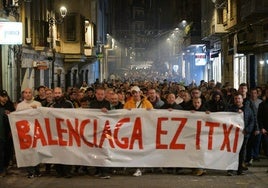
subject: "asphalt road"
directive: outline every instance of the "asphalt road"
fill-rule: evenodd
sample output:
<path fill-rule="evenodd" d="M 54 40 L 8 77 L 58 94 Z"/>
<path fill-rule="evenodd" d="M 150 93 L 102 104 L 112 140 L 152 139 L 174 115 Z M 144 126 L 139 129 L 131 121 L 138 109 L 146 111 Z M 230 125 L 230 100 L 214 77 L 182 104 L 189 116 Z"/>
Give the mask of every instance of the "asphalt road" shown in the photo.
<path fill-rule="evenodd" d="M 88 187 L 101 188 L 105 187 L 114 188 L 112 187 L 121 188 L 167 188 L 178 188 L 176 187 L 185 188 L 210 188 L 208 187 L 225 188 L 264 188 L 268 188 L 268 173 L 266 172 L 268 169 L 268 159 L 264 158 L 259 162 L 256 162 L 250 167 L 248 172 L 244 175 L 236 176 L 227 176 L 226 171 L 207 170 L 207 174 L 199 177 L 192 174 L 190 169 L 184 169 L 175 174 L 171 171 L 164 173 L 156 170 L 152 173 L 151 169 L 146 169 L 142 177 L 133 177 L 131 169 L 124 171 L 118 171 L 112 175 L 111 179 L 101 179 L 92 175 L 74 175 L 71 179 L 61 178 L 56 178 L 54 172 L 50 175 L 44 175 L 41 177 L 30 179 L 26 178 L 26 173 L 24 169 L 10 168 L 8 176 L 0 178 L 0 188 L 79 188 Z"/>

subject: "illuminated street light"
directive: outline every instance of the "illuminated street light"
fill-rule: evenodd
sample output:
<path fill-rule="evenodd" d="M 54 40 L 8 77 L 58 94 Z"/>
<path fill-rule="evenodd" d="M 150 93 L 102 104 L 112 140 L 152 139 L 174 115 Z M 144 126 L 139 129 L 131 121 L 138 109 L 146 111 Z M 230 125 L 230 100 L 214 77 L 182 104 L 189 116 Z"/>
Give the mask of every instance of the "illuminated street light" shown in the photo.
<path fill-rule="evenodd" d="M 182 20 L 181 24 L 183 28 L 187 25 L 187 21 L 186 20 Z"/>
<path fill-rule="evenodd" d="M 61 17 L 64 18 L 67 14 L 67 8 L 64 6 L 63 5 L 60 9 Z"/>
<path fill-rule="evenodd" d="M 50 17 L 48 18 L 49 24 L 50 28 L 51 27 L 56 24 L 60 24 L 62 23 L 64 18 L 67 14 L 67 10 L 65 6 L 62 6 L 60 9 L 60 16 L 62 16 L 58 19 L 54 17 Z"/>
<path fill-rule="evenodd" d="M 56 24 L 62 24 L 63 22 L 64 17 L 67 15 L 67 11 L 66 7 L 62 6 L 60 9 L 60 13 L 61 17 L 58 19 L 54 17 L 50 17 L 50 16 L 48 17 L 49 29 L 49 36 L 48 41 L 50 44 L 50 49 L 54 48 L 53 47 L 53 26 Z"/>

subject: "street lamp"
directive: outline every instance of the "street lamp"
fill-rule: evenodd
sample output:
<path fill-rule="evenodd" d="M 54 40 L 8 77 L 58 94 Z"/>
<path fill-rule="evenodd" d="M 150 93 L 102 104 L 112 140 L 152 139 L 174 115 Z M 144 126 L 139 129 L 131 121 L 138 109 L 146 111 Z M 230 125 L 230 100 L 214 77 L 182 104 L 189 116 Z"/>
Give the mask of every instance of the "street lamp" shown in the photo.
<path fill-rule="evenodd" d="M 53 36 L 53 26 L 56 24 L 62 24 L 63 22 L 64 17 L 67 15 L 67 11 L 66 7 L 62 6 L 60 9 L 60 16 L 62 16 L 58 19 L 54 17 L 49 16 L 48 18 L 49 28 L 49 38 L 47 40 L 49 43 L 49 51 L 47 53 L 48 59 L 52 61 L 51 64 L 51 72 L 52 76 L 51 81 L 51 87 L 53 90 L 54 86 L 54 74 L 55 56 L 55 50 L 53 44 L 54 43 Z"/>
<path fill-rule="evenodd" d="M 62 24 L 63 22 L 64 17 L 67 15 L 67 11 L 66 7 L 62 6 L 60 9 L 60 16 L 62 16 L 58 19 L 54 17 L 50 16 L 48 17 L 49 29 L 49 36 L 48 41 L 50 44 L 50 49 L 54 48 L 53 47 L 53 26 L 56 24 Z"/>
<path fill-rule="evenodd" d="M 211 0 L 213 4 L 214 3 L 215 4 L 215 8 L 218 9 L 222 9 L 226 8 L 227 4 L 227 1 L 225 0 L 219 2 L 218 0 Z"/>

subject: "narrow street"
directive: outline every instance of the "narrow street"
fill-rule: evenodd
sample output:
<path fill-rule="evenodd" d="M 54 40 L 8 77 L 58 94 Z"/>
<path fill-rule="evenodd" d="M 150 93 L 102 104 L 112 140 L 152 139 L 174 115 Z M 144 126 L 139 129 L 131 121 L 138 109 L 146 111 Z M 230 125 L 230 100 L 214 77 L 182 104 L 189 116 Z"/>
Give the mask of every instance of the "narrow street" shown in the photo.
<path fill-rule="evenodd" d="M 47 176 L 43 175 L 42 177 L 30 179 L 26 178 L 26 174 L 23 170 L 15 169 L 16 168 L 10 170 L 10 175 L 0 179 L 0 188 L 19 188 L 23 187 L 32 188 L 69 188 L 92 187 L 122 187 L 133 188 L 137 187 L 142 188 L 148 188 L 152 187 L 157 188 L 167 187 L 172 188 L 179 187 L 192 188 L 199 187 L 236 188 L 244 187 L 255 188 L 264 188 L 268 187 L 268 173 L 266 172 L 268 169 L 268 159 L 262 158 L 260 162 L 256 162 L 250 167 L 248 172 L 244 175 L 238 176 L 227 176 L 225 171 L 208 170 L 206 175 L 198 177 L 191 174 L 191 170 L 188 169 L 182 170 L 177 174 L 171 172 L 167 173 L 163 173 L 156 171 L 153 172 L 148 168 L 142 177 L 133 177 L 129 168 L 126 173 L 119 172 L 111 176 L 111 179 L 101 179 L 92 175 L 74 176 L 70 179 L 62 178 L 56 178 L 54 174 Z"/>

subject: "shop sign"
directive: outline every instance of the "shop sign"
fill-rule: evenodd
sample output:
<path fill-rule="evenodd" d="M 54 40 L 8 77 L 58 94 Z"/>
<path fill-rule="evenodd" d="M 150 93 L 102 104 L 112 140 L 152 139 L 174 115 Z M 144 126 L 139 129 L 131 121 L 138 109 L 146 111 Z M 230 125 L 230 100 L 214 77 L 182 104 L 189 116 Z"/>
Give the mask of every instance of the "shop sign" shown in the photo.
<path fill-rule="evenodd" d="M 196 53 L 195 56 L 195 65 L 198 66 L 202 66 L 206 65 L 206 54 L 204 53 Z"/>
<path fill-rule="evenodd" d="M 13 44 L 22 44 L 22 23 L 20 22 L 0 22 L 0 44 L 8 44 L 6 45 Z"/>

